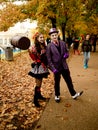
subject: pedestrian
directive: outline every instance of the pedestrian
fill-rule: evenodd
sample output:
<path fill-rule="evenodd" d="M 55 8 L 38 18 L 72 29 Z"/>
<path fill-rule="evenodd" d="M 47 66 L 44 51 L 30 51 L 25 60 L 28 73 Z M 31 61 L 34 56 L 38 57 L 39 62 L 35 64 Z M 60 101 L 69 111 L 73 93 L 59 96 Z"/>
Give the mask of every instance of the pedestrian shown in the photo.
<path fill-rule="evenodd" d="M 73 46 L 74 56 L 76 54 L 80 55 L 79 46 L 79 38 L 75 36 L 73 40 Z"/>
<path fill-rule="evenodd" d="M 95 52 L 96 52 L 96 47 L 97 39 L 97 35 L 92 35 L 90 39 L 90 41 L 92 45 L 92 51 Z"/>
<path fill-rule="evenodd" d="M 62 75 L 66 83 L 70 93 L 73 99 L 75 99 L 80 96 L 83 92 L 83 91 L 77 93 L 74 88 L 70 74 L 69 68 L 67 64 L 66 60 L 69 56 L 68 49 L 67 51 L 66 43 L 64 41 L 58 40 L 58 30 L 55 28 L 51 28 L 49 34 L 51 39 L 51 43 L 48 44 L 46 52 L 47 56 L 48 63 L 49 69 L 53 72 L 54 76 L 54 83 L 55 81 L 54 85 L 55 95 L 55 100 L 56 102 L 60 102 L 60 81 L 61 75 Z"/>
<path fill-rule="evenodd" d="M 83 41 L 82 45 L 82 49 L 84 57 L 84 69 L 87 69 L 88 68 L 88 64 L 90 57 L 90 53 L 92 49 L 92 46 L 90 42 L 90 36 L 91 35 L 87 34 L 84 41 Z"/>
<path fill-rule="evenodd" d="M 51 42 L 49 37 L 47 37 L 46 41 L 47 45 Z"/>
<path fill-rule="evenodd" d="M 68 41 L 66 41 L 68 48 L 69 50 L 72 43 L 72 38 L 69 33 L 68 36 L 66 40 Z"/>
<path fill-rule="evenodd" d="M 28 74 L 33 77 L 35 78 L 36 85 L 35 89 L 34 98 L 34 103 L 36 107 L 40 107 L 40 105 L 38 101 L 38 99 L 44 100 L 45 102 L 46 98 L 41 95 L 41 87 L 43 78 L 47 78 L 49 73 L 47 66 L 47 62 L 46 51 L 46 47 L 44 38 L 43 34 L 39 33 L 37 33 L 37 36 L 36 34 L 34 44 L 29 50 L 29 54 L 31 58 L 33 61 L 32 65 L 31 63 L 32 69 Z"/>

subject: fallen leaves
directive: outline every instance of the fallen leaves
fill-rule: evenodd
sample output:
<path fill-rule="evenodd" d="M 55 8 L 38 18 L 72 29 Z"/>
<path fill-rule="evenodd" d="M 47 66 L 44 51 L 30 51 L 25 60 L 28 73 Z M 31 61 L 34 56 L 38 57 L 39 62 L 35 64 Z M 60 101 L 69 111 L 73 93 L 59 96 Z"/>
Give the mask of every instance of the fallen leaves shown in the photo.
<path fill-rule="evenodd" d="M 67 107 L 71 107 L 71 104 L 69 103 L 67 103 L 63 106 Z"/>
<path fill-rule="evenodd" d="M 27 52 L 24 53 L 21 53 L 21 54 L 14 57 L 14 61 L 9 62 L 7 61 L 0 61 L 0 129 L 5 130 L 9 130 L 13 129 L 14 130 L 31 129 L 35 126 L 36 122 L 40 117 L 45 107 L 47 102 L 41 101 L 40 102 L 40 103 L 42 107 L 40 108 L 36 108 L 33 103 L 34 89 L 35 83 L 35 79 L 29 76 L 28 77 L 28 73 L 31 69 L 30 63 L 32 62 Z M 44 79 L 43 81 L 41 90 L 43 95 L 48 98 L 50 98 L 54 88 L 53 87 L 53 76 L 54 75 L 50 74 L 48 79 Z"/>

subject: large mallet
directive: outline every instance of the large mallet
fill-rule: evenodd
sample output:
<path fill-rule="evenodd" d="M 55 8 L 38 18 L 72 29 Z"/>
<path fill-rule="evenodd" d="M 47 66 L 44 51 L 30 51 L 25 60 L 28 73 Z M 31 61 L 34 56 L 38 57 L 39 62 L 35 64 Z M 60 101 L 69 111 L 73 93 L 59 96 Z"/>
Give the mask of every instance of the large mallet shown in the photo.
<path fill-rule="evenodd" d="M 29 48 L 30 46 L 30 39 L 24 36 L 23 36 L 15 35 L 17 36 L 12 37 L 11 41 L 11 45 L 13 45 L 13 47 L 16 47 L 20 49 L 25 50 Z"/>

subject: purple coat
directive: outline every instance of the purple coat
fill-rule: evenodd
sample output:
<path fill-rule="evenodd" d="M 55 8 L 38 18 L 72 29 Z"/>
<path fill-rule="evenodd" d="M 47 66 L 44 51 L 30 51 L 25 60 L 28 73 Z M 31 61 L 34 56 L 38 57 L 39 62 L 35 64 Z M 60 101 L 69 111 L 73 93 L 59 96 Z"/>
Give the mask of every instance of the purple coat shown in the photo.
<path fill-rule="evenodd" d="M 65 42 L 60 40 L 59 43 L 61 49 L 61 53 L 60 54 L 55 44 L 53 43 L 52 42 L 47 45 L 46 55 L 47 55 L 48 64 L 49 68 L 52 72 L 56 69 L 59 71 L 61 71 L 63 69 L 68 69 L 68 66 L 66 62 L 66 58 L 64 58 L 64 56 L 67 52 L 68 55 L 68 49 L 67 51 L 66 43 Z"/>

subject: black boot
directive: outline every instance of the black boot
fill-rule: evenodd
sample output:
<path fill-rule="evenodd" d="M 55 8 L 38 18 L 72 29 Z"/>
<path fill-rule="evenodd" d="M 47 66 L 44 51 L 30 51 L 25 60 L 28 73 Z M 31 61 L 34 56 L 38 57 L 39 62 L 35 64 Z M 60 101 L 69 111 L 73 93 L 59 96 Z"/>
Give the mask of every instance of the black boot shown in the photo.
<path fill-rule="evenodd" d="M 38 93 L 38 99 L 45 101 L 46 101 L 46 98 L 41 95 L 41 92 L 40 87 L 36 87 L 38 91 L 37 95 Z"/>
<path fill-rule="evenodd" d="M 39 91 L 39 88 L 37 87 L 35 87 L 35 91 L 34 98 L 34 103 L 36 107 L 40 107 L 40 105 L 38 101 L 39 97 L 38 95 Z"/>
<path fill-rule="evenodd" d="M 40 107 L 40 105 L 38 101 L 38 99 L 36 95 L 34 95 L 34 103 L 36 107 Z"/>
<path fill-rule="evenodd" d="M 38 99 L 45 101 L 46 101 L 46 98 L 41 95 L 41 92 L 39 92 L 38 95 Z"/>
<path fill-rule="evenodd" d="M 40 87 L 36 86 L 35 89 L 35 93 L 37 97 L 37 99 L 39 99 L 45 101 L 46 101 L 46 98 L 41 95 L 41 92 Z"/>

